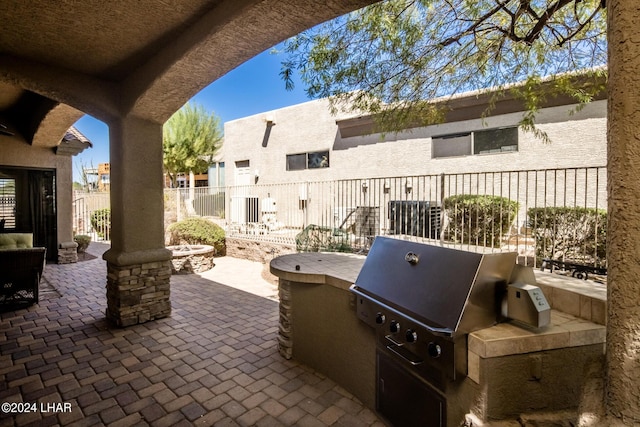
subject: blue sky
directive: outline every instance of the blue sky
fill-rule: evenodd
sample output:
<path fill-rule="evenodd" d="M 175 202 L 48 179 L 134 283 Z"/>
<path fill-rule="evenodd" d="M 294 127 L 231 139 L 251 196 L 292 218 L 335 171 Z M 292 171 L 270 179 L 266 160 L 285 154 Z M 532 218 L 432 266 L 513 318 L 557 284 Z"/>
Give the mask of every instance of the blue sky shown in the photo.
<path fill-rule="evenodd" d="M 282 45 L 277 45 L 279 53 L 273 54 L 269 49 L 236 68 L 201 91 L 191 100 L 203 105 L 206 110 L 213 112 L 219 117 L 222 123 L 239 118 L 308 101 L 302 83 L 297 79 L 294 91 L 286 91 L 284 82 L 279 75 L 283 58 Z M 86 115 L 74 125 L 93 143 L 93 148 L 87 149 L 79 155 L 73 157 L 74 181 L 80 181 L 79 169 L 81 165 L 97 167 L 99 163 L 109 162 L 109 150 L 108 129 L 106 125 L 90 116 Z"/>

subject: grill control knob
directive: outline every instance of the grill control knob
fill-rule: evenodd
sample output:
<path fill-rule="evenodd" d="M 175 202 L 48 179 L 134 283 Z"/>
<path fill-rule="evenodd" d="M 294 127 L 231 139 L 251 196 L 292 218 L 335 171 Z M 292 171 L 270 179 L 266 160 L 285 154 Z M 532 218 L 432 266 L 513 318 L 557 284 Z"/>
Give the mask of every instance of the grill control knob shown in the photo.
<path fill-rule="evenodd" d="M 391 333 L 396 333 L 400 331 L 400 325 L 396 320 L 392 320 L 390 323 L 389 329 Z"/>
<path fill-rule="evenodd" d="M 429 356 L 433 358 L 437 358 L 441 356 L 442 351 L 441 346 L 433 342 L 430 342 L 427 347 L 428 352 Z"/>
<path fill-rule="evenodd" d="M 376 324 L 383 325 L 385 321 L 386 320 L 385 315 L 379 312 L 378 312 L 375 319 Z"/>
<path fill-rule="evenodd" d="M 411 343 L 416 342 L 418 338 L 417 334 L 418 333 L 411 329 L 408 329 L 406 332 L 405 337 L 407 342 Z"/>

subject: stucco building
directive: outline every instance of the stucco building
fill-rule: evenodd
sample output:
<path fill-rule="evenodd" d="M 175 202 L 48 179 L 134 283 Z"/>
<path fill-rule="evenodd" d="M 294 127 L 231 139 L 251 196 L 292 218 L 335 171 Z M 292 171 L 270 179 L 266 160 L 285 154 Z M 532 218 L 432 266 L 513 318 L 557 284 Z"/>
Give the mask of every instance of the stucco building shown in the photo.
<path fill-rule="evenodd" d="M 523 116 L 522 107 L 514 101 L 499 107 L 488 118 L 481 117 L 488 97 L 469 94 L 455 98 L 450 104 L 451 111 L 444 123 L 426 127 L 414 128 L 398 134 L 371 133 L 374 125 L 371 117 L 344 113 L 330 114 L 328 99 L 316 100 L 235 120 L 225 123 L 225 156 L 227 185 L 270 184 L 277 183 L 459 173 L 605 166 L 606 161 L 606 100 L 598 99 L 576 112 L 576 105 L 565 99 L 549 105 L 537 114 L 537 128 L 547 134 L 551 142 L 547 143 L 532 133 L 517 127 Z"/>

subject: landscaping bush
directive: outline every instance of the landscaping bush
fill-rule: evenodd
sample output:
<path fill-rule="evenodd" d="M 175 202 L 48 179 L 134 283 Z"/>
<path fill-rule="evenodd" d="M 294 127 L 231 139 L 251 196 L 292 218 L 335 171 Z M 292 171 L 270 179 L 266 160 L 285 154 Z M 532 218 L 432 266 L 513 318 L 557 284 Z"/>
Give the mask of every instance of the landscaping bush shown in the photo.
<path fill-rule="evenodd" d="M 550 258 L 558 260 L 578 262 L 599 267 L 606 267 L 606 244 L 607 214 L 605 210 L 599 209 L 576 207 L 548 207 L 546 208 L 531 208 L 527 210 L 528 224 L 535 239 L 536 255 L 539 259 Z"/>
<path fill-rule="evenodd" d="M 84 253 L 89 246 L 89 245 L 91 241 L 91 237 L 87 235 L 78 235 L 74 236 L 74 241 L 78 244 L 77 251 L 79 253 Z"/>
<path fill-rule="evenodd" d="M 204 245 L 210 245 L 214 247 L 217 255 L 223 255 L 226 253 L 225 238 L 225 232 L 220 226 L 208 220 L 201 218 L 190 218 L 172 224 L 167 228 L 170 235 L 170 245 L 190 244 L 195 245 L 199 244 Z"/>
<path fill-rule="evenodd" d="M 91 224 L 93 228 L 97 233 L 99 237 L 105 240 L 110 240 L 110 231 L 111 223 L 110 208 L 104 208 L 93 211 L 91 215 Z"/>
<path fill-rule="evenodd" d="M 505 197 L 482 195 L 454 195 L 445 199 L 443 205 L 449 221 L 444 234 L 445 239 L 458 243 L 466 243 L 483 246 L 500 247 L 502 236 L 508 233 L 518 211 L 518 203 Z"/>
<path fill-rule="evenodd" d="M 296 235 L 296 249 L 300 252 L 316 252 L 320 251 L 337 252 L 352 252 L 352 248 L 349 242 L 349 234 L 339 229 L 337 229 L 310 224 L 302 231 Z"/>

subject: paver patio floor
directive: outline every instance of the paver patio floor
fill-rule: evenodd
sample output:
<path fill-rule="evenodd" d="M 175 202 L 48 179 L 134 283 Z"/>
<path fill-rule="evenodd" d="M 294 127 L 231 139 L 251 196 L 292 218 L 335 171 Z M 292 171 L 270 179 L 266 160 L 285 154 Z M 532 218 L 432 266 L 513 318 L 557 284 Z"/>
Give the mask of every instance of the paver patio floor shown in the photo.
<path fill-rule="evenodd" d="M 375 414 L 333 381 L 307 367 L 281 357 L 276 348 L 278 324 L 278 302 L 224 285 L 224 270 L 215 281 L 196 275 L 177 275 L 172 277 L 172 315 L 167 318 L 121 329 L 110 326 L 105 319 L 106 298 L 105 294 L 106 266 L 100 255 L 102 245 L 91 243 L 97 259 L 66 265 L 47 265 L 39 304 L 25 309 L 0 314 L 0 402 L 31 403 L 31 412 L 17 413 L 0 412 L 0 426 L 99 425 L 127 426 L 142 425 L 162 426 L 195 425 L 231 426 L 384 426 Z"/>

